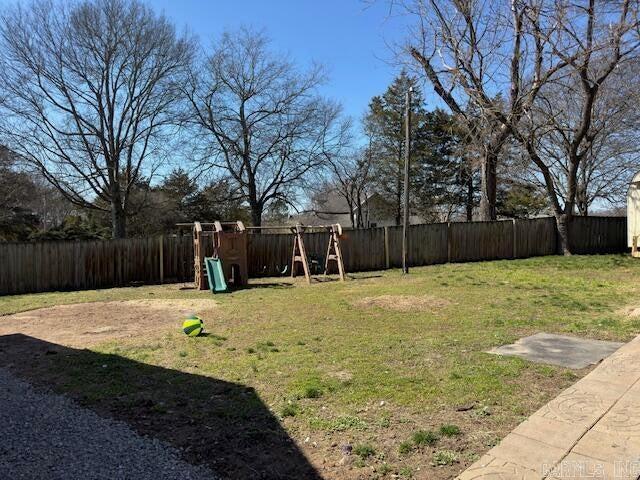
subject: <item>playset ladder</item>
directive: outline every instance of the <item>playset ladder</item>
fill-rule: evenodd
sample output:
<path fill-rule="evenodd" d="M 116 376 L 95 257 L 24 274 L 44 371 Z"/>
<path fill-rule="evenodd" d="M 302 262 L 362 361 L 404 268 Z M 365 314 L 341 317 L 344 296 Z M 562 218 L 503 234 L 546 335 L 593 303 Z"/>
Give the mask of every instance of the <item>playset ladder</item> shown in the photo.
<path fill-rule="evenodd" d="M 204 264 L 205 252 L 205 237 L 202 226 L 200 222 L 195 222 L 193 225 L 194 262 L 195 284 L 197 290 L 207 290 L 206 271 Z"/>
<path fill-rule="evenodd" d="M 335 261 L 337 265 L 341 281 L 345 281 L 345 273 L 339 238 L 341 233 L 341 229 L 339 225 L 334 225 L 329 228 L 330 235 L 325 263 L 325 270 L 324 274 L 327 275 L 330 261 Z"/>
<path fill-rule="evenodd" d="M 294 235 L 293 246 L 291 278 L 296 277 L 296 264 L 301 262 L 307 282 L 307 283 L 311 283 L 310 273 L 308 263 L 303 237 L 304 229 L 301 225 L 296 225 L 295 227 L 291 227 L 291 230 Z"/>

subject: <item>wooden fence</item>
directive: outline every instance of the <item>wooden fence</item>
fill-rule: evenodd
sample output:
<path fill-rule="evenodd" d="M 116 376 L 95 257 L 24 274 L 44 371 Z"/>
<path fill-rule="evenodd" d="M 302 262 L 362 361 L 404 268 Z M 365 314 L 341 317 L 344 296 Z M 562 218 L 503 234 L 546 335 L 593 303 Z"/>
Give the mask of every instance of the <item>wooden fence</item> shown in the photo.
<path fill-rule="evenodd" d="M 124 286 L 140 283 L 193 282 L 193 251 L 191 235 L 149 238 L 99 241 L 73 241 L 0 244 L 0 295 L 61 290 L 73 290 Z M 442 263 L 519 258 L 554 254 L 558 252 L 556 225 L 553 217 L 505 221 L 411 225 L 409 232 L 409 264 L 414 266 Z M 402 227 L 381 227 L 361 230 L 345 230 L 342 241 L 344 261 L 348 272 L 376 270 L 401 266 Z M 570 225 L 573 252 L 580 254 L 622 252 L 626 250 L 626 217 L 575 217 Z M 292 238 L 290 234 L 251 233 L 249 237 L 249 275 L 253 277 L 277 275 L 284 271 L 291 259 Z M 305 233 L 305 246 L 312 261 L 322 264 L 327 249 L 328 233 Z"/>
<path fill-rule="evenodd" d="M 32 243 L 12 243 L 0 244 L 0 294 L 6 294 L 115 287 L 143 283 L 153 283 L 193 280 L 193 249 L 191 235 L 180 237 L 173 236 L 100 241 L 55 241 Z"/>

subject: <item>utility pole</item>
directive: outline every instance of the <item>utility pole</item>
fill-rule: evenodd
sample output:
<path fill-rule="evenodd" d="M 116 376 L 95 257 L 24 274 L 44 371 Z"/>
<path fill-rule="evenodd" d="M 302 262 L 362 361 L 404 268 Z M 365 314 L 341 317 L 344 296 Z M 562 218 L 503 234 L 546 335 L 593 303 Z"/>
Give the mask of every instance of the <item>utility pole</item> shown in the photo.
<path fill-rule="evenodd" d="M 405 117 L 405 154 L 404 177 L 404 197 L 403 228 L 402 254 L 403 274 L 409 274 L 408 257 L 408 237 L 409 215 L 409 179 L 410 163 L 411 141 L 411 101 L 412 87 L 410 87 L 406 94 Z"/>

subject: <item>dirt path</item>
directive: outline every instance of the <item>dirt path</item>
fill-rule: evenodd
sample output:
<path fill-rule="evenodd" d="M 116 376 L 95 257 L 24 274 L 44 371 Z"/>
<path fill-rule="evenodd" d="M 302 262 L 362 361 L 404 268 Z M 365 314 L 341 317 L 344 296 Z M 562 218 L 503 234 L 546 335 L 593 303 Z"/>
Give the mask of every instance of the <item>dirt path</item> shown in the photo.
<path fill-rule="evenodd" d="M 139 300 L 100 302 L 62 305 L 34 310 L 6 316 L 0 317 L 0 335 L 21 334 L 58 344 L 74 347 L 88 347 L 108 340 L 128 338 L 150 331 L 158 331 L 179 328 L 184 317 L 192 313 L 203 315 L 217 308 L 216 302 L 210 298 L 196 300 Z"/>

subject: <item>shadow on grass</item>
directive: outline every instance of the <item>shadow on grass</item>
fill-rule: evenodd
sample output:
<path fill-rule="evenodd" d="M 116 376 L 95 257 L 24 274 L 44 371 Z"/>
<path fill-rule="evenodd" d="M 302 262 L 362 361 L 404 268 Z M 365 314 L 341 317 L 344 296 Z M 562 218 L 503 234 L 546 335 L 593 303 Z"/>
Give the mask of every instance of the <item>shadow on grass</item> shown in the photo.
<path fill-rule="evenodd" d="M 383 278 L 383 274 L 364 274 L 366 275 L 353 276 L 349 276 L 350 279 L 357 280 L 362 280 L 378 278 Z"/>
<path fill-rule="evenodd" d="M 283 289 L 296 287 L 293 283 L 281 282 L 269 282 L 251 283 L 251 281 L 248 285 L 236 288 L 235 290 L 246 290 L 267 288 L 270 289 Z"/>
<path fill-rule="evenodd" d="M 46 386 L 56 392 L 68 395 L 82 405 L 102 415 L 126 422 L 139 433 L 157 438 L 181 450 L 186 461 L 206 465 L 223 478 L 236 479 L 315 479 L 321 478 L 253 389 L 246 386 L 133 361 L 117 355 L 103 354 L 84 349 L 78 350 L 23 335 L 0 336 L 0 356 L 3 366 L 34 385 Z"/>

